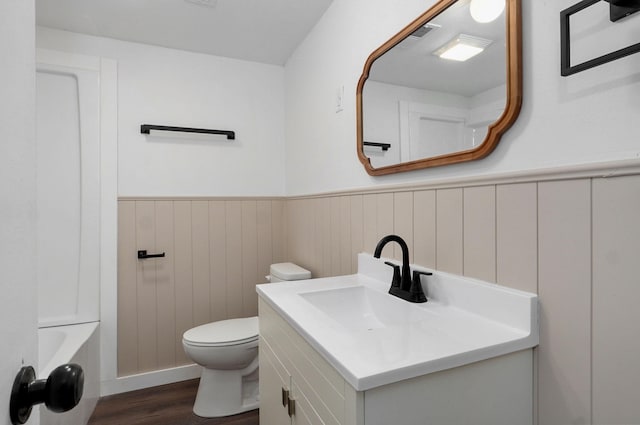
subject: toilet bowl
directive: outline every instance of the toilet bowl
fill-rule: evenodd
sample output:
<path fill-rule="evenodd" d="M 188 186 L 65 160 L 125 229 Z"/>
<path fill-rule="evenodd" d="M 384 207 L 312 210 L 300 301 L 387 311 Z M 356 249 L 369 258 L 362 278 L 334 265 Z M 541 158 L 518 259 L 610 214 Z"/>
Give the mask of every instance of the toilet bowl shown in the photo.
<path fill-rule="evenodd" d="M 193 411 L 196 415 L 203 417 L 218 417 L 232 415 L 259 408 L 258 377 L 258 317 L 247 318 L 229 319 L 206 324 L 190 329 L 183 334 L 183 347 L 187 356 L 203 368 Z M 269 281 L 273 282 L 299 280 L 310 278 L 310 272 L 292 263 L 279 263 L 271 266 Z"/>
<path fill-rule="evenodd" d="M 204 417 L 217 417 L 231 415 L 258 408 L 259 403 L 257 381 L 258 357 L 258 317 L 231 319 L 205 324 L 186 331 L 183 336 L 183 347 L 188 357 L 203 367 L 201 378 L 193 409 L 196 415 Z"/>

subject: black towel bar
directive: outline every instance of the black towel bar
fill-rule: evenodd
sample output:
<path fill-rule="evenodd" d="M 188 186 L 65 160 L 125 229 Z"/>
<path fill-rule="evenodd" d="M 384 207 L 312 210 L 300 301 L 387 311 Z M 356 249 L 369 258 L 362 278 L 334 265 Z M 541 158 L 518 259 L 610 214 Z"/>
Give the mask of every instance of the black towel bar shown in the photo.
<path fill-rule="evenodd" d="M 384 151 L 388 151 L 392 144 L 386 143 L 370 142 L 364 141 L 363 144 L 365 146 L 379 147 L 380 148 Z"/>
<path fill-rule="evenodd" d="M 155 125 L 146 124 L 142 124 L 140 130 L 142 134 L 150 134 L 151 129 L 152 130 L 194 133 L 207 134 L 221 135 L 225 135 L 229 141 L 235 139 L 235 131 L 222 130 L 204 129 L 198 128 L 178 127 Z"/>

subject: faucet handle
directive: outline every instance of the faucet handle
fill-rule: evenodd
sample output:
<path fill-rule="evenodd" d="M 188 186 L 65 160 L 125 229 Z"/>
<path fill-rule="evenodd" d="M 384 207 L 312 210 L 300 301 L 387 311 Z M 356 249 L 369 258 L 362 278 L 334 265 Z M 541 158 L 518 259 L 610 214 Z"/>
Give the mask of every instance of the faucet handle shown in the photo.
<path fill-rule="evenodd" d="M 385 260 L 385 264 L 389 266 L 393 267 L 394 272 L 393 273 L 392 283 L 392 287 L 400 287 L 401 283 L 401 279 L 400 266 L 390 262 L 386 261 Z"/>
<path fill-rule="evenodd" d="M 423 271 L 413 270 L 413 280 L 418 280 L 419 282 L 420 277 L 418 276 L 423 275 L 433 275 L 433 273 L 431 272 L 427 272 Z"/>
<path fill-rule="evenodd" d="M 423 291 L 420 276 L 423 275 L 432 275 L 432 272 L 428 272 L 413 270 L 413 278 L 411 284 L 410 291 L 409 289 L 410 295 L 410 301 L 420 303 L 428 301 Z"/>

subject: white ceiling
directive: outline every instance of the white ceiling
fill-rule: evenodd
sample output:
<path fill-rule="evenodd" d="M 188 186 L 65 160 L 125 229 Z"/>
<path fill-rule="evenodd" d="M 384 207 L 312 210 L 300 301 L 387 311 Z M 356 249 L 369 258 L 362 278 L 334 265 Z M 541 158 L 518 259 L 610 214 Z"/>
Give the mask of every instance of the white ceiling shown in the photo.
<path fill-rule="evenodd" d="M 506 28 L 505 13 L 491 23 L 476 23 L 469 13 L 469 0 L 460 0 L 430 21 L 438 26 L 421 38 L 410 37 L 387 52 L 374 62 L 370 72 L 370 79 L 396 85 L 459 94 L 465 96 L 473 96 L 486 90 L 506 84 Z M 492 44 L 480 54 L 465 62 L 458 62 L 440 59 L 432 53 L 437 49 L 461 33 L 491 40 Z"/>
<path fill-rule="evenodd" d="M 75 32 L 190 51 L 277 65 L 284 65 L 295 49 L 304 39 L 329 6 L 333 0 L 82 0 L 36 0 L 36 17 L 38 25 Z"/>

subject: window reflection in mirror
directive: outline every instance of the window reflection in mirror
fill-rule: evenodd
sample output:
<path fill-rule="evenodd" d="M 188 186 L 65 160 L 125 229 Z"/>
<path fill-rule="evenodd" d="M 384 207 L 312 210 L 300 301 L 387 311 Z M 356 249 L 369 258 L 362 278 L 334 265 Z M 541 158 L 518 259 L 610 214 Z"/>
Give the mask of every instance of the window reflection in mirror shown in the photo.
<path fill-rule="evenodd" d="M 519 2 L 514 0 L 499 0 L 443 0 L 393 38 L 370 56 L 358 87 L 358 138 L 360 158 L 370 174 L 383 174 L 480 158 L 491 151 L 501 135 L 515 119 L 520 106 L 521 71 L 519 66 L 520 56 Z M 504 6 L 488 18 L 477 16 L 479 2 L 481 12 L 487 11 L 486 4 L 492 3 Z M 373 146 L 368 146 L 368 142 L 391 144 L 387 151 Z M 476 14 L 471 15 L 475 4 Z"/>

